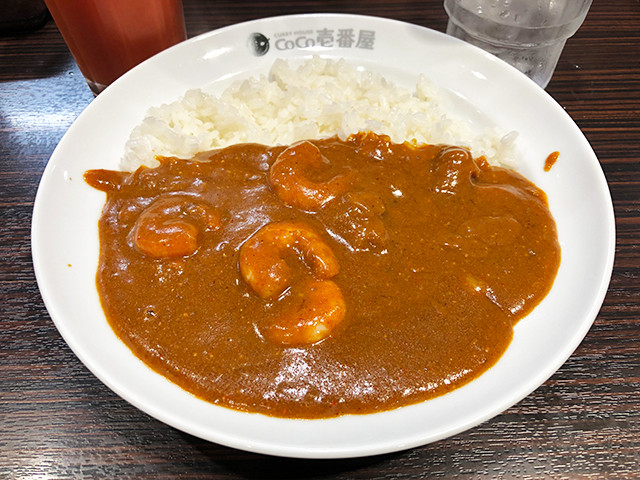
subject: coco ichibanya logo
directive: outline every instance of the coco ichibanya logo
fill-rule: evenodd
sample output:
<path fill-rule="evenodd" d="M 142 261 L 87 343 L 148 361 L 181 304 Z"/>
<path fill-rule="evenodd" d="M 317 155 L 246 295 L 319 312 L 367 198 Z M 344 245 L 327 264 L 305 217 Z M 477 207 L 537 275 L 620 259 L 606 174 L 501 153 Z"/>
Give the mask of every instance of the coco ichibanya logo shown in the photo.
<path fill-rule="evenodd" d="M 249 47 L 256 56 L 263 56 L 269 51 L 271 44 L 278 51 L 319 47 L 330 48 L 355 48 L 373 50 L 375 46 L 375 30 L 357 30 L 352 28 L 336 29 L 323 28 L 314 30 L 289 31 L 276 33 L 270 38 L 261 33 L 252 33 L 249 38 Z"/>

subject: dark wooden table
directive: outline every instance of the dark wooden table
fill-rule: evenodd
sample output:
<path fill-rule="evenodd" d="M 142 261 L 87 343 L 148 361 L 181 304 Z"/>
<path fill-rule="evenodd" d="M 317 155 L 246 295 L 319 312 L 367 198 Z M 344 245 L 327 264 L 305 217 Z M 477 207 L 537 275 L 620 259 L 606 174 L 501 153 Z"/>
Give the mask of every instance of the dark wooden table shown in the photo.
<path fill-rule="evenodd" d="M 617 255 L 609 293 L 591 331 L 571 358 L 549 381 L 509 410 L 478 427 L 445 440 L 408 451 L 369 458 L 334 461 L 308 461 L 272 458 L 230 449 L 195 438 L 156 421 L 119 398 L 92 375 L 73 354 L 58 333 L 43 304 L 34 278 L 30 248 L 31 213 L 38 182 L 52 151 L 73 120 L 94 99 L 52 21 L 38 31 L 0 37 L 0 478 L 33 479 L 85 478 L 386 478 L 513 478 L 640 479 L 640 2 L 636 0 L 596 0 L 582 28 L 568 43 L 547 91 L 568 111 L 588 138 L 601 162 L 611 188 L 618 227 Z M 238 22 L 273 15 L 310 12 L 337 12 L 369 14 L 399 19 L 443 31 L 447 21 L 440 0 L 297 1 L 277 0 L 272 2 L 184 0 L 189 36 Z"/>

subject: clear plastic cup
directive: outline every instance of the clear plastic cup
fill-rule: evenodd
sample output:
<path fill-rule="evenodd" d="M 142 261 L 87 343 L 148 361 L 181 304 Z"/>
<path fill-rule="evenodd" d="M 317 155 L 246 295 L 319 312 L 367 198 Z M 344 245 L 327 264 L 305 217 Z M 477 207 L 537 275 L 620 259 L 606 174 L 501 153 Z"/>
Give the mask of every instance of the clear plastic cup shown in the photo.
<path fill-rule="evenodd" d="M 444 7 L 449 17 L 447 33 L 479 47 L 499 57 L 527 75 L 543 88 L 549 83 L 567 39 L 573 35 L 582 24 L 593 0 L 444 0 Z"/>

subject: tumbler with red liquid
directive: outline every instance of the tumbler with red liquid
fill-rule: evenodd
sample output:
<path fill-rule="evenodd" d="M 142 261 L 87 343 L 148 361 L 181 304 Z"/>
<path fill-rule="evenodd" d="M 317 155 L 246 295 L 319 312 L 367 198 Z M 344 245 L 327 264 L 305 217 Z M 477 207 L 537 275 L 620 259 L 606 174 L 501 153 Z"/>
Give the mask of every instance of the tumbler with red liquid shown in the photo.
<path fill-rule="evenodd" d="M 96 95 L 124 73 L 142 61 L 186 38 L 183 9 L 181 0 L 44 0 L 66 43 L 91 89 Z"/>

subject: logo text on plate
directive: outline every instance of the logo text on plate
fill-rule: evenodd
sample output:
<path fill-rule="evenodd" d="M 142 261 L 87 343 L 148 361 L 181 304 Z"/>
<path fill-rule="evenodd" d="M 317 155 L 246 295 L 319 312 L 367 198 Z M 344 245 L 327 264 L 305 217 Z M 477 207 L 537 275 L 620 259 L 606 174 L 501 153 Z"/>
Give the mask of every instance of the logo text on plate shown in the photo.
<path fill-rule="evenodd" d="M 335 29 L 323 28 L 316 30 L 310 30 L 298 32 L 281 32 L 274 35 L 276 39 L 274 45 L 277 50 L 287 50 L 320 47 L 330 48 L 334 47 L 343 48 L 356 48 L 373 50 L 375 43 L 375 30 L 358 30 L 350 28 L 342 29 Z"/>

